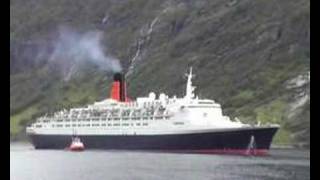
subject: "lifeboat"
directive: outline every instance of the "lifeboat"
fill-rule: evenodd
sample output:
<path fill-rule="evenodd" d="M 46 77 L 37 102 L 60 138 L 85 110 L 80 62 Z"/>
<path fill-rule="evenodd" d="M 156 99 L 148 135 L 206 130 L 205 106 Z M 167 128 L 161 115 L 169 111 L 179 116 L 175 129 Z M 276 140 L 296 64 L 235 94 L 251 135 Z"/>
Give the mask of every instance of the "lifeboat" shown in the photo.
<path fill-rule="evenodd" d="M 82 151 L 84 150 L 84 146 L 80 139 L 81 138 L 76 137 L 72 139 L 72 142 L 69 147 L 69 150 L 74 151 Z"/>

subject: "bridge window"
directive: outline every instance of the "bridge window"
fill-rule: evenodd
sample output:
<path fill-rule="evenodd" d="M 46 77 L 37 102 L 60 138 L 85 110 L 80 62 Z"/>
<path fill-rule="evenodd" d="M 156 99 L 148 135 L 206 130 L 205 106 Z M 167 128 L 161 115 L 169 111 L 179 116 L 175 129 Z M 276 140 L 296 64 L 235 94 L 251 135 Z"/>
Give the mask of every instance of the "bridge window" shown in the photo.
<path fill-rule="evenodd" d="M 214 104 L 211 102 L 201 102 L 200 100 L 199 104 Z"/>
<path fill-rule="evenodd" d="M 186 106 L 189 108 L 213 108 L 215 106 Z"/>

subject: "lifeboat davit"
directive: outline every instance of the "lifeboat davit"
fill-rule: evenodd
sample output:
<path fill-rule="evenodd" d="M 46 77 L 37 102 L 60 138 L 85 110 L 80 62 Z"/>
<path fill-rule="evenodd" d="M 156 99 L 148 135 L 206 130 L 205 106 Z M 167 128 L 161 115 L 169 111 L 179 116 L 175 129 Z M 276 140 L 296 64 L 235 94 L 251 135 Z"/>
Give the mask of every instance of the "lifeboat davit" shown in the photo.
<path fill-rule="evenodd" d="M 84 146 L 80 139 L 81 138 L 76 137 L 72 139 L 72 142 L 69 147 L 69 150 L 74 151 L 82 151 L 84 150 Z"/>

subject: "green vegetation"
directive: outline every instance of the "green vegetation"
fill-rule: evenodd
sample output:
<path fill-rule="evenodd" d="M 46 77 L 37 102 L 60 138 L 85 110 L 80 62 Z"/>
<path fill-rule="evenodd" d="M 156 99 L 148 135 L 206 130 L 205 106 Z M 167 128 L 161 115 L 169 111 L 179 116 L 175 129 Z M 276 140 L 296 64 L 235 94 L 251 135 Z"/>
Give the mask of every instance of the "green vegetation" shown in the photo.
<path fill-rule="evenodd" d="M 283 101 L 278 100 L 271 102 L 269 105 L 256 108 L 255 112 L 257 116 L 256 117 L 257 121 L 265 124 L 266 123 L 270 123 L 279 124 L 281 127 L 277 134 L 277 135 L 274 140 L 274 143 L 283 144 L 290 144 L 292 140 L 290 138 L 290 134 L 285 126 L 285 122 L 286 122 L 285 118 L 286 103 Z"/>
<path fill-rule="evenodd" d="M 37 111 L 38 110 L 34 107 L 33 106 L 29 107 L 23 111 L 12 116 L 10 116 L 10 134 L 16 134 L 23 130 L 24 130 L 22 126 L 21 122 L 23 122 L 27 120 L 32 118 L 32 117 Z"/>
<path fill-rule="evenodd" d="M 30 47 L 29 42 L 49 42 L 55 38 L 54 34 L 61 25 L 67 25 L 82 31 L 101 30 L 104 34 L 105 51 L 120 60 L 125 69 L 127 69 L 138 48 L 138 41 L 146 36 L 152 21 L 156 18 L 160 19 L 153 26 L 153 30 L 149 38 L 141 47 L 140 59 L 135 64 L 133 72 L 128 78 L 128 86 L 129 96 L 134 97 L 145 95 L 150 91 L 161 92 L 165 91 L 170 95 L 183 95 L 185 84 L 184 74 L 191 65 L 197 75 L 193 82 L 199 88 L 195 91 L 200 97 L 213 99 L 222 104 L 224 113 L 250 123 L 278 123 L 282 126 L 274 141 L 279 144 L 295 143 L 310 146 L 310 121 L 309 104 L 307 103 L 298 108 L 294 116 L 290 116 L 290 108 L 304 89 L 310 87 L 287 88 L 288 81 L 310 70 L 310 0 L 286 0 L 238 1 L 232 5 L 223 0 L 209 1 L 199 0 L 195 2 L 187 1 L 158 1 L 138 0 L 110 1 L 93 0 L 89 2 L 84 0 L 72 1 L 59 0 L 55 1 L 32 0 L 32 2 L 20 0 L 11 0 L 10 5 L 10 38 L 12 49 L 10 63 L 10 107 L 11 135 L 16 136 L 27 122 L 32 121 L 32 117 L 65 108 L 83 105 L 102 99 L 109 95 L 110 76 L 94 66 L 86 65 L 68 81 L 63 81 L 61 77 L 46 59 L 36 63 L 33 58 L 23 58 L 22 50 Z M 108 22 L 103 24 L 102 19 L 108 15 Z"/>

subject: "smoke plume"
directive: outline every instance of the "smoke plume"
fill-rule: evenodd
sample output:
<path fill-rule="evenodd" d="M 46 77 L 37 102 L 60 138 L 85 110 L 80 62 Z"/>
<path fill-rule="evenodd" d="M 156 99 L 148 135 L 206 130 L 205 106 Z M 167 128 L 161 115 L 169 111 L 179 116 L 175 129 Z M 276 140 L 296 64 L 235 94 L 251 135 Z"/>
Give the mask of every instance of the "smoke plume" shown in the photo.
<path fill-rule="evenodd" d="M 102 32 L 98 31 L 93 31 L 82 33 L 76 31 L 69 28 L 63 27 L 59 29 L 58 36 L 53 45 L 53 51 L 49 58 L 49 62 L 59 62 L 60 68 L 62 68 L 62 72 L 64 73 L 64 79 L 68 80 L 78 68 L 78 65 L 84 62 L 91 62 L 96 65 L 101 69 L 105 71 L 118 72 L 122 70 L 119 60 L 113 57 L 109 56 L 104 52 L 104 48 L 101 41 L 102 41 L 103 36 Z"/>

